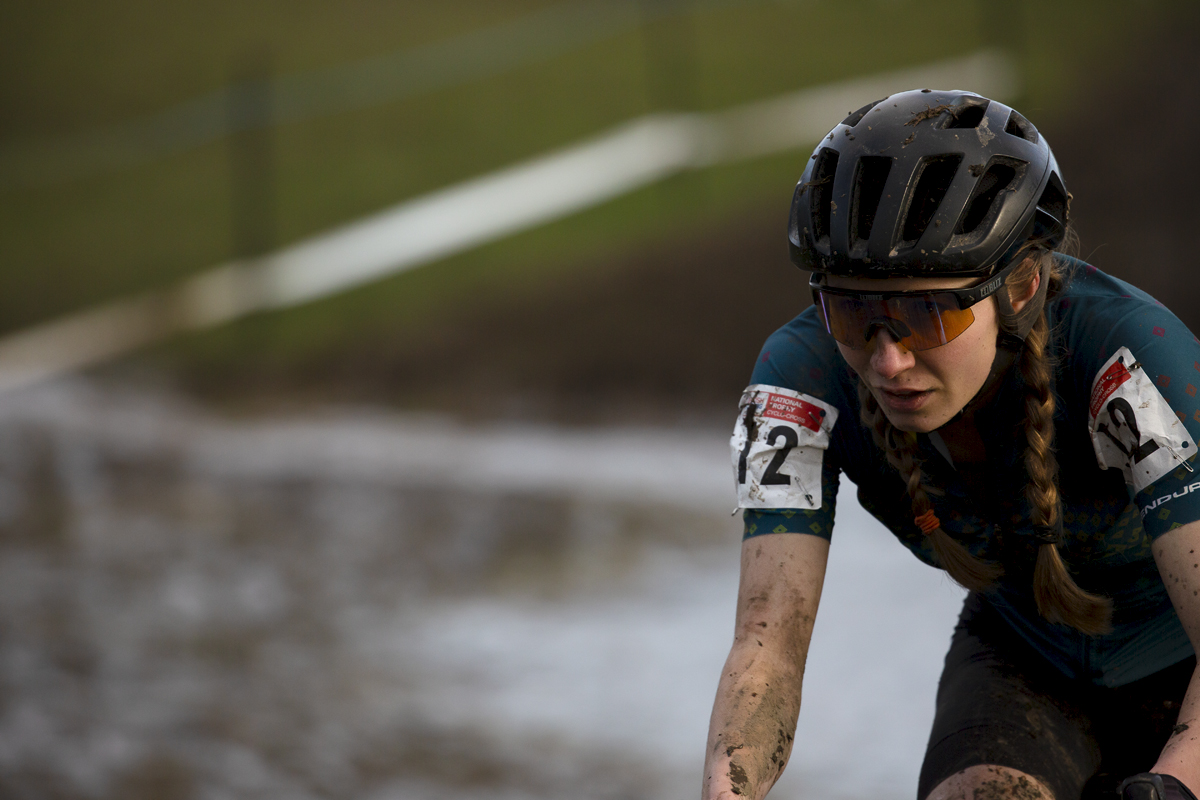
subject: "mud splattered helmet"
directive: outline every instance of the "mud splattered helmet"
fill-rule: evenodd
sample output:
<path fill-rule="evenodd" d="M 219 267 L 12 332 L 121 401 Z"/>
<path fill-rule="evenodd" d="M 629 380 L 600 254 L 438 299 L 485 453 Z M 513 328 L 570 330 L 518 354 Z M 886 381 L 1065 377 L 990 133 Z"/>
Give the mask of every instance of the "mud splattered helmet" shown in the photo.
<path fill-rule="evenodd" d="M 816 148 L 794 193 L 789 224 L 789 247 L 793 263 L 805 270 L 849 276 L 876 277 L 927 275 L 987 276 L 1004 263 L 1031 237 L 1043 238 L 1053 248 L 1064 238 L 1068 216 L 1068 195 L 1051 149 L 1033 125 L 1012 108 L 968 91 L 915 90 L 899 93 L 858 109 L 835 127 Z"/>

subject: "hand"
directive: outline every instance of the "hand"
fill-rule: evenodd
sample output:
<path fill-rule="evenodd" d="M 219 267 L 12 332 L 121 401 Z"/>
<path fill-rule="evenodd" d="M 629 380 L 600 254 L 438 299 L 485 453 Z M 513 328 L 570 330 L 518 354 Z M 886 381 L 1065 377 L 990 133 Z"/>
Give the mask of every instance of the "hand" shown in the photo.
<path fill-rule="evenodd" d="M 1125 779 L 1118 788 L 1122 800 L 1198 800 L 1194 794 L 1180 781 L 1171 775 L 1154 773 L 1142 773 Z"/>

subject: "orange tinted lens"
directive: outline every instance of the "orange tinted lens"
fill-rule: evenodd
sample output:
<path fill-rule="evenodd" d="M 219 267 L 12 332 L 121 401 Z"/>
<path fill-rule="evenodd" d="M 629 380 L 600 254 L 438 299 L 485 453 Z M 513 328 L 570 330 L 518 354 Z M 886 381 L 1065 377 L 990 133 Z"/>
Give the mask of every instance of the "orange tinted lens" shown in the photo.
<path fill-rule="evenodd" d="M 885 313 L 882 303 L 871 301 L 858 297 L 828 294 L 820 291 L 819 296 L 827 330 L 835 340 L 854 349 L 862 349 L 866 347 L 867 341 L 866 334 L 870 320 Z"/>
<path fill-rule="evenodd" d="M 954 295 L 933 293 L 929 295 L 891 298 L 886 301 L 888 316 L 904 321 L 911 331 L 911 335 L 900 342 L 910 349 L 923 350 L 944 345 L 958 336 L 975 320 L 971 308 L 959 309 Z"/>
<path fill-rule="evenodd" d="M 953 295 L 941 293 L 869 299 L 861 296 L 836 295 L 818 292 L 827 331 L 838 341 L 853 349 L 864 349 L 875 334 L 875 330 L 884 320 L 893 320 L 904 324 L 891 326 L 889 330 L 902 332 L 898 339 L 903 346 L 913 350 L 926 350 L 946 344 L 962 333 L 975 320 L 971 309 L 959 309 Z"/>

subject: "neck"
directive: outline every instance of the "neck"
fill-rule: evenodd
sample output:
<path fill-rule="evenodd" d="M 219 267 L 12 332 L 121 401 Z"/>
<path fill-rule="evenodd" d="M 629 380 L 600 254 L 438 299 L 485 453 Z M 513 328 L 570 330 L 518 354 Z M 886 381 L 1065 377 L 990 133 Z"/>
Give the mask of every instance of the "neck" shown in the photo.
<path fill-rule="evenodd" d="M 999 391 L 1005 377 L 1016 362 L 1017 353 L 1005 347 L 998 347 L 988 376 L 983 385 L 973 398 L 967 404 L 960 416 L 969 415 L 973 417 L 975 410 L 985 406 L 993 400 Z"/>
<path fill-rule="evenodd" d="M 1004 377 L 1012 367 L 1016 358 L 1015 354 L 1007 348 L 998 348 L 989 374 L 982 387 L 962 411 L 937 431 L 946 445 L 955 465 L 978 463 L 986 460 L 986 449 L 976 424 L 976 411 L 990 403 L 998 393 Z"/>
<path fill-rule="evenodd" d="M 966 409 L 952 420 L 937 430 L 948 450 L 955 465 L 980 463 L 986 460 L 986 448 L 977 428 L 973 409 Z"/>

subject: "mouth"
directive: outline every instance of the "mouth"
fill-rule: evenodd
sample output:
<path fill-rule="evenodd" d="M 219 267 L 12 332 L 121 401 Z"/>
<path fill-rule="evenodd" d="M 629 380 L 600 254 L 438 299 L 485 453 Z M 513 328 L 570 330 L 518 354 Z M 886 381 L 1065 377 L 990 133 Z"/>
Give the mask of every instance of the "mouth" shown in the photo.
<path fill-rule="evenodd" d="M 933 393 L 933 390 L 918 390 L 890 389 L 880 387 L 876 388 L 876 397 L 888 408 L 895 411 L 915 411 L 921 408 Z"/>

